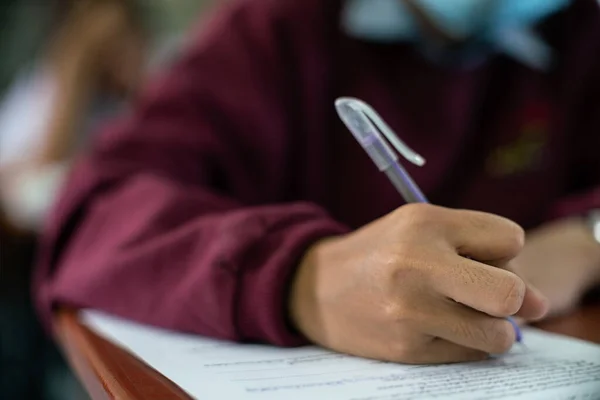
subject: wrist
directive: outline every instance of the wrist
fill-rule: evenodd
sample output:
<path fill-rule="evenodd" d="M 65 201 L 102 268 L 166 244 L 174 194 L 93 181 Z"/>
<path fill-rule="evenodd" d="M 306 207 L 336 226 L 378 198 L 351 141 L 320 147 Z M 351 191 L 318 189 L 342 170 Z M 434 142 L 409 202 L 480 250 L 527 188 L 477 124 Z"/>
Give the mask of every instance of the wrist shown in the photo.
<path fill-rule="evenodd" d="M 289 310 L 290 322 L 294 329 L 313 342 L 317 342 L 316 338 L 321 335 L 316 331 L 324 328 L 322 317 L 319 312 L 319 282 L 323 280 L 319 277 L 327 267 L 330 256 L 330 245 L 334 239 L 330 238 L 326 238 L 318 241 L 308 248 L 298 265 L 297 269 L 292 281 L 288 304 Z"/>
<path fill-rule="evenodd" d="M 65 82 L 77 82 L 79 87 L 84 82 L 90 82 L 94 76 L 96 68 L 93 63 L 93 57 L 90 56 L 89 52 L 85 51 L 67 49 L 61 50 L 60 48 L 55 50 L 53 48 L 47 55 L 48 64 L 53 75 L 57 77 L 61 84 Z"/>
<path fill-rule="evenodd" d="M 54 71 L 59 85 L 68 90 L 75 90 L 79 92 L 83 92 L 88 91 L 95 85 L 94 78 L 96 74 L 93 67 L 89 61 L 81 57 L 73 57 L 66 61 L 55 64 Z"/>
<path fill-rule="evenodd" d="M 315 302 L 314 296 L 311 292 L 312 283 L 315 279 L 315 254 L 319 241 L 308 248 L 297 267 L 292 280 L 289 293 L 288 308 L 289 321 L 293 329 L 308 338 L 305 328 L 307 320 L 312 313 Z"/>
<path fill-rule="evenodd" d="M 47 129 L 39 150 L 34 157 L 34 162 L 43 165 L 50 163 L 63 162 L 71 156 L 72 146 L 78 134 L 77 130 L 81 120 L 84 116 L 94 93 L 94 82 L 90 73 L 84 63 L 75 62 L 60 64 L 51 62 L 47 71 L 49 80 L 52 85 L 53 97 L 52 108 L 50 112 L 50 118 L 47 122 Z"/>

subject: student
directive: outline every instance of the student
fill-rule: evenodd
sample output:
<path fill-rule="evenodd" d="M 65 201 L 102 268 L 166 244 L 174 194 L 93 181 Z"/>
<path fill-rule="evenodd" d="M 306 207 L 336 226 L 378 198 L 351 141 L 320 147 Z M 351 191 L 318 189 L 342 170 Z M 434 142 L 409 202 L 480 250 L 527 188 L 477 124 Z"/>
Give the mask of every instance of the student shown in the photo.
<path fill-rule="evenodd" d="M 138 85 L 144 50 L 144 33 L 135 13 L 128 9 L 130 1 L 120 0 L 51 1 L 38 4 L 28 1 L 23 5 L 14 3 L 13 8 L 24 11 L 19 26 L 37 27 L 48 13 L 59 15 L 52 27 L 44 26 L 45 40 L 40 45 L 40 53 L 21 70 L 0 103 L 0 327 L 0 391 L 5 399 L 62 399 L 82 398 L 83 392 L 56 349 L 39 325 L 31 299 L 30 286 L 37 235 L 72 160 L 85 145 L 95 125 L 113 113 L 118 112 Z M 29 14 L 36 10 L 43 15 Z"/>
<path fill-rule="evenodd" d="M 7 222 L 18 230 L 34 232 L 38 231 L 72 160 L 86 142 L 90 132 L 94 132 L 96 124 L 121 110 L 138 87 L 144 62 L 145 33 L 133 10 L 133 2 L 121 0 L 107 1 L 87 0 L 78 2 L 57 1 L 54 7 L 60 16 L 45 49 L 37 62 L 24 69 L 0 104 L 0 204 L 6 212 Z"/>
<path fill-rule="evenodd" d="M 145 323 L 219 338 L 293 346 L 313 342 L 341 352 L 407 363 L 430 363 L 473 360 L 508 350 L 515 340 L 515 330 L 505 318 L 514 314 L 527 322 L 571 311 L 586 290 L 600 281 L 600 247 L 588 227 L 590 212 L 600 206 L 599 103 L 600 11 L 596 0 L 552 1 L 519 0 L 500 2 L 480 10 L 488 1 L 363 0 L 334 1 L 302 0 L 229 1 L 175 67 L 151 86 L 133 113 L 104 133 L 70 178 L 47 233 L 36 288 L 40 308 L 47 323 L 54 308 L 62 306 L 91 307 Z M 429 161 L 422 169 L 405 166 L 434 205 L 403 205 L 399 194 L 368 158 L 337 117 L 333 102 L 340 96 L 355 96 L 372 105 L 398 134 Z"/>

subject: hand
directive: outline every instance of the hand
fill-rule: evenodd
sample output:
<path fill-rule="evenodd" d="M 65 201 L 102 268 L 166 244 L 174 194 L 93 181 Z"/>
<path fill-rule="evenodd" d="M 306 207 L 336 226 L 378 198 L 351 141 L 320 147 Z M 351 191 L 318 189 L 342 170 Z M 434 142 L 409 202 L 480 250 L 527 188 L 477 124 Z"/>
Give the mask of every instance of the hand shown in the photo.
<path fill-rule="evenodd" d="M 74 3 L 73 8 L 63 22 L 52 47 L 51 57 L 60 73 L 66 75 L 83 75 L 83 79 L 94 80 L 93 84 L 124 92 L 131 92 L 137 88 L 142 72 L 144 60 L 144 44 L 141 29 L 134 24 L 127 8 L 120 1 L 92 0 L 82 0 Z"/>
<path fill-rule="evenodd" d="M 24 162 L 17 164 L 13 164 L 0 169 L 0 206 L 5 213 L 3 222 L 12 229 L 14 233 L 23 234 L 37 232 L 43 225 L 43 221 L 47 212 L 52 206 L 68 170 L 68 164 L 52 164 L 42 165 L 31 162 Z"/>
<path fill-rule="evenodd" d="M 326 239 L 314 245 L 303 258 L 292 286 L 290 305 L 292 321 L 305 336 L 317 344 L 338 351 L 364 357 L 404 363 L 445 363 L 477 360 L 508 351 L 515 341 L 515 330 L 505 317 L 516 315 L 528 320 L 543 318 L 547 308 L 545 299 L 510 270 L 510 262 L 523 247 L 524 233 L 520 227 L 502 218 L 478 212 L 451 210 L 425 204 L 414 204 L 405 206 L 355 232 L 343 237 Z"/>
<path fill-rule="evenodd" d="M 573 310 L 578 304 L 585 293 L 600 282 L 600 244 L 594 241 L 590 232 L 581 219 L 575 218 L 551 223 L 529 233 L 523 250 L 515 260 L 516 269 L 518 273 L 538 288 L 550 300 L 550 310 L 548 316 L 556 316 L 565 314 Z"/>

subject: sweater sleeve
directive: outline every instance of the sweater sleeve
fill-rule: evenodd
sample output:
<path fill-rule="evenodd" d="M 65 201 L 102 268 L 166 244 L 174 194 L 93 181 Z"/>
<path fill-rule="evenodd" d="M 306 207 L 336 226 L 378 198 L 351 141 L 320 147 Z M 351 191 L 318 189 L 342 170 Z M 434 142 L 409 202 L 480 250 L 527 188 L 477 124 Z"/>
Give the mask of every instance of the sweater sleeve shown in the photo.
<path fill-rule="evenodd" d="M 277 53 L 281 36 L 271 32 L 276 19 L 274 2 L 234 2 L 221 12 L 180 61 L 152 85 L 131 114 L 104 132 L 72 173 L 51 218 L 42 245 L 35 292 L 43 319 L 49 324 L 52 310 L 58 305 L 93 308 L 152 325 L 231 340 L 261 342 L 286 346 L 306 343 L 287 324 L 287 290 L 295 268 L 305 249 L 320 238 L 345 232 L 347 228 L 330 218 L 323 209 L 312 203 L 284 202 L 289 174 L 286 159 L 290 139 L 282 92 L 287 79 Z"/>

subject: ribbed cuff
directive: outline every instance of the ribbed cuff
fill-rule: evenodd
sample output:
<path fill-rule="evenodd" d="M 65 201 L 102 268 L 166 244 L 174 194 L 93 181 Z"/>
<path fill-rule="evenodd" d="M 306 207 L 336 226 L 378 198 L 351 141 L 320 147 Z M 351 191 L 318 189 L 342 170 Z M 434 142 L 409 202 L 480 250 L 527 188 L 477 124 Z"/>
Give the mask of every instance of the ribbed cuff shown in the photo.
<path fill-rule="evenodd" d="M 305 251 L 314 243 L 322 238 L 346 233 L 348 228 L 323 215 L 304 221 L 278 227 L 269 232 L 264 240 L 260 242 L 260 248 L 252 251 L 251 267 L 245 269 L 240 279 L 237 312 L 237 319 L 240 336 L 245 340 L 263 342 L 280 346 L 290 347 L 308 344 L 308 340 L 291 327 L 288 312 L 290 287 L 298 265 Z"/>

